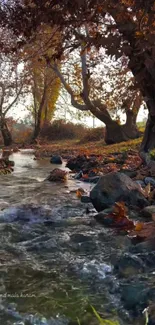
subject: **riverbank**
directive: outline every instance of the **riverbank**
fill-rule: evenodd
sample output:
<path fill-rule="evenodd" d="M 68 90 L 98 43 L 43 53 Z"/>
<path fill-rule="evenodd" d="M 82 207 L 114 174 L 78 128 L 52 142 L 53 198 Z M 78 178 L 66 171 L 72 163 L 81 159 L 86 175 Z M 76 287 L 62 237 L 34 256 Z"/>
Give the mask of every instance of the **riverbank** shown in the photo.
<path fill-rule="evenodd" d="M 99 155 L 104 155 L 115 152 L 125 152 L 131 149 L 139 151 L 138 150 L 141 142 L 141 138 L 131 140 L 127 142 L 123 142 L 118 144 L 108 145 L 105 144 L 103 140 L 90 142 L 82 143 L 81 144 L 79 140 L 74 140 L 56 141 L 46 144 L 42 144 L 34 146 L 33 147 L 35 150 L 35 156 L 38 158 L 42 158 L 49 157 L 53 154 L 58 154 L 65 158 L 72 155 L 84 154 L 88 155 L 92 154 Z"/>

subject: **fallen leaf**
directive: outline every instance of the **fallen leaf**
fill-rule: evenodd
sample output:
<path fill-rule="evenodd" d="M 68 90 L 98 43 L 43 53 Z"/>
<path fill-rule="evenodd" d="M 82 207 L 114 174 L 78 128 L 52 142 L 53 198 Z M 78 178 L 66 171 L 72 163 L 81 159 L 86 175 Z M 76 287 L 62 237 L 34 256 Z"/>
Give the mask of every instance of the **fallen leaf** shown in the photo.
<path fill-rule="evenodd" d="M 124 202 L 116 202 L 114 207 L 113 209 L 113 213 L 122 218 L 126 216 L 127 213 L 127 209 Z"/>
<path fill-rule="evenodd" d="M 144 223 L 140 222 L 138 222 L 135 227 L 135 231 L 141 231 L 143 229 L 144 225 Z"/>
<path fill-rule="evenodd" d="M 150 223 L 145 223 L 143 224 L 143 228 L 140 230 L 136 230 L 136 229 L 130 232 L 128 236 L 130 238 L 136 237 L 137 239 L 146 240 L 153 238 L 155 238 L 155 222 L 148 222 Z"/>
<path fill-rule="evenodd" d="M 80 188 L 76 191 L 76 196 L 79 198 L 81 198 L 82 195 L 87 193 L 86 192 L 84 189 Z"/>
<path fill-rule="evenodd" d="M 84 179 L 88 179 L 89 175 L 88 177 L 88 174 L 83 174 L 82 178 Z"/>
<path fill-rule="evenodd" d="M 145 194 L 145 197 L 148 198 L 149 198 L 150 193 L 151 191 L 151 187 L 150 183 L 148 183 L 144 190 Z"/>

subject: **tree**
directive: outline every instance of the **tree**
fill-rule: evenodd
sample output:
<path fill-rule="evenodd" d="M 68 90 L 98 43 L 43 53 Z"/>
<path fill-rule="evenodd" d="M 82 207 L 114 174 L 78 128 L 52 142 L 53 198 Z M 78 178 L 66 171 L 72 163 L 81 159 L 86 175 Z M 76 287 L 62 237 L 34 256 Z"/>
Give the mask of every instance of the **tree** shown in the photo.
<path fill-rule="evenodd" d="M 50 122 L 53 116 L 57 99 L 58 99 L 60 88 L 60 82 L 53 72 L 51 73 L 44 56 L 47 55 L 52 55 L 55 47 L 47 47 L 46 43 L 52 32 L 48 26 L 44 25 L 45 26 L 40 27 L 33 44 L 27 44 L 24 47 L 24 55 L 25 67 L 30 77 L 30 92 L 32 95 L 33 100 L 32 109 L 32 115 L 34 119 L 34 130 L 31 141 L 34 142 L 39 135 L 42 125 Z"/>
<path fill-rule="evenodd" d="M 54 61 L 49 59 L 48 64 L 60 79 L 65 89 L 70 95 L 72 105 L 83 112 L 89 111 L 96 117 L 106 124 L 106 135 L 105 139 L 107 143 L 114 143 L 129 140 L 127 139 L 138 137 L 139 133 L 136 124 L 137 115 L 142 102 L 142 97 L 140 91 L 135 87 L 133 77 L 127 69 L 123 67 L 122 61 L 109 60 L 105 53 L 98 53 L 93 49 L 85 49 L 85 45 L 81 45 L 82 47 L 80 52 L 76 51 L 69 57 L 65 55 L 65 60 L 67 60 L 67 64 L 62 62 L 63 71 L 62 72 Z M 122 111 L 126 113 L 126 123 L 122 126 L 119 119 L 118 121 L 116 112 Z M 104 55 L 105 64 L 101 64 Z M 81 61 L 81 67 L 80 64 L 80 59 Z"/>
<path fill-rule="evenodd" d="M 23 36 L 22 40 L 30 39 L 32 34 L 37 28 L 40 23 L 48 23 L 52 26 L 57 26 L 58 30 L 63 31 L 64 38 L 62 41 L 62 46 L 57 47 L 57 53 L 54 58 L 60 59 L 66 44 L 66 40 L 70 40 L 70 48 L 75 48 L 79 46 L 79 41 L 81 41 L 81 36 L 78 29 L 86 22 L 92 27 L 92 32 L 88 35 L 82 36 L 86 43 L 86 48 L 93 44 L 98 48 L 102 47 L 106 48 L 108 54 L 119 57 L 125 54 L 128 58 L 128 66 L 131 70 L 146 102 L 149 112 L 149 117 L 142 145 L 142 150 L 147 151 L 155 147 L 155 139 L 154 135 L 155 121 L 155 44 L 155 23 L 155 5 L 153 0 L 116 0 L 75 0 L 73 4 L 73 0 L 63 0 L 61 2 L 51 2 L 44 0 L 32 1 L 24 1 L 25 6 L 18 2 L 12 4 L 11 16 L 6 15 L 7 9 L 1 8 L 1 15 L 3 18 L 3 23 L 9 17 L 10 25 L 18 35 Z M 76 38 L 73 38 L 73 34 L 76 30 Z"/>
<path fill-rule="evenodd" d="M 19 99 L 23 92 L 25 88 L 25 76 L 23 73 L 22 69 L 19 64 L 17 57 L 10 56 L 1 54 L 0 57 L 0 129 L 4 141 L 4 145 L 7 146 L 11 145 L 13 141 L 11 133 L 7 124 L 7 116 L 11 109 L 15 107 L 19 102 Z"/>

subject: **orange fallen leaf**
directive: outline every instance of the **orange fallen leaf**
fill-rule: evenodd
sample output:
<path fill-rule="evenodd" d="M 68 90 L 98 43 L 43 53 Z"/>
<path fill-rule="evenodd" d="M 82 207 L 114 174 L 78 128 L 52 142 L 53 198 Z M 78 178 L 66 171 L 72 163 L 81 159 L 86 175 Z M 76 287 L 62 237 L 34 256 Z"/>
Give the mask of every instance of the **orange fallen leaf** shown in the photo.
<path fill-rule="evenodd" d="M 135 227 L 135 231 L 141 231 L 143 229 L 144 225 L 144 223 L 140 222 L 138 222 Z"/>
<path fill-rule="evenodd" d="M 143 228 L 140 230 L 134 230 L 129 233 L 128 237 L 131 238 L 136 237 L 137 239 L 144 240 L 148 240 L 154 238 L 155 238 L 155 222 L 148 222 L 143 224 Z"/>
<path fill-rule="evenodd" d="M 127 213 L 127 209 L 124 202 L 116 202 L 114 207 L 113 209 L 113 213 L 117 215 L 115 216 L 121 217 L 121 218 L 125 217 Z"/>
<path fill-rule="evenodd" d="M 87 179 L 89 177 L 88 174 L 83 174 L 82 178 L 85 179 Z"/>
<path fill-rule="evenodd" d="M 76 192 L 76 196 L 79 198 L 81 198 L 82 194 L 81 191 L 77 190 Z"/>

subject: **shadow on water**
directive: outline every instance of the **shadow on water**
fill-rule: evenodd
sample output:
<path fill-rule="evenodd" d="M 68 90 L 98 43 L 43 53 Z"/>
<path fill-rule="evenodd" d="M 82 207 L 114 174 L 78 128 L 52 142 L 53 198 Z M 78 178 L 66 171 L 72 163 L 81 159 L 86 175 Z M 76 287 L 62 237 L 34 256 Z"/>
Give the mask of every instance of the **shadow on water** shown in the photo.
<path fill-rule="evenodd" d="M 23 151 L 10 155 L 10 159 L 15 161 L 14 173 L 0 177 L 1 186 L 0 191 L 0 295 L 0 324 L 8 325 L 63 324 L 68 324 L 68 318 L 76 321 L 76 317 L 83 320 L 83 324 L 89 324 L 92 317 L 91 304 L 95 306 L 97 310 L 102 312 L 103 317 L 111 319 L 115 318 L 119 315 L 120 324 L 130 324 L 130 319 L 128 314 L 123 308 L 120 300 L 118 288 L 119 284 L 113 272 L 112 262 L 124 247 L 126 238 L 119 236 L 114 236 L 113 231 L 108 231 L 100 226 L 94 224 L 93 217 L 88 217 L 85 212 L 86 207 L 76 198 L 75 191 L 81 184 L 71 179 L 63 184 L 51 183 L 45 180 L 51 170 L 57 166 L 51 165 L 48 160 L 34 160 L 33 151 Z"/>

